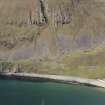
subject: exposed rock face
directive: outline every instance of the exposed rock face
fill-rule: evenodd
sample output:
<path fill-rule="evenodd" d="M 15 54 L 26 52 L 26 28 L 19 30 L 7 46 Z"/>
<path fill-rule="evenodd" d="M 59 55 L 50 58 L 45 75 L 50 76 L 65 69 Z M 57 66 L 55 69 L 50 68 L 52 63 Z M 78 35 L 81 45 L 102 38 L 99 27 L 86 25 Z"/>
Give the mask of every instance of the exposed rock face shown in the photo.
<path fill-rule="evenodd" d="M 45 0 L 45 6 L 47 7 L 46 10 L 47 15 L 49 19 L 50 20 L 54 23 L 52 24 L 57 24 L 55 25 L 62 24 L 69 24 L 71 21 L 71 19 L 73 11 L 78 4 L 79 2 L 79 0 L 69 0 L 71 1 L 67 0 L 63 1 L 64 0 L 59 0 L 55 2 L 49 0 Z"/>
<path fill-rule="evenodd" d="M 26 58 L 34 56 L 35 52 L 38 55 L 35 55 L 41 57 L 46 55 L 46 56 L 50 53 L 55 53 L 55 55 L 60 54 L 58 53 L 64 54 L 65 52 L 69 52 L 77 50 L 81 50 L 86 51 L 92 48 L 94 48 L 105 42 L 105 13 L 104 15 L 105 9 L 105 2 L 94 0 L 41 0 L 0 0 L 0 48 L 7 48 L 8 50 L 13 49 L 20 48 L 20 50 L 15 50 L 13 56 L 14 54 L 13 58 L 17 58 L 20 51 L 20 58 L 22 53 L 22 58 Z M 30 50 L 29 54 L 24 53 L 23 49 L 21 52 L 21 47 L 21 46 L 27 44 L 27 43 L 31 45 L 31 47 L 24 50 L 27 51 L 28 53 L 28 49 L 33 49 L 35 50 Z M 9 55 L 4 53 L 4 55 L 8 58 L 10 58 L 6 56 Z M 36 45 L 32 46 L 33 42 Z M 39 37 L 36 36 L 39 35 Z"/>

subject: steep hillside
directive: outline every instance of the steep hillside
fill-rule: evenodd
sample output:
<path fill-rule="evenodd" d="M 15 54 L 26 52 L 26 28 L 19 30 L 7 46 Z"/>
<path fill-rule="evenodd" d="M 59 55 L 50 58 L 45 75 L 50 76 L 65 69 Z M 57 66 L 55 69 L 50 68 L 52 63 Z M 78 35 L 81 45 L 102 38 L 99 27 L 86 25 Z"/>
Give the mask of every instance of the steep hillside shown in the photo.
<path fill-rule="evenodd" d="M 33 70 L 32 71 L 41 73 L 62 74 L 70 74 L 74 75 L 76 73 L 72 73 L 77 69 L 79 72 L 79 66 L 91 66 L 94 68 L 95 65 L 100 66 L 95 68 L 97 73 L 97 69 L 103 69 L 102 73 L 104 72 L 105 66 L 104 60 L 105 54 L 104 55 L 105 49 L 105 0 L 0 0 L 0 54 L 1 64 L 8 60 L 9 61 L 5 63 L 12 62 L 17 62 L 13 66 L 19 63 L 19 65 L 23 65 L 22 71 L 23 69 L 29 68 L 25 71 Z M 101 47 L 101 52 L 97 50 Z M 61 71 L 56 71 L 57 69 L 61 69 Z M 103 68 L 99 68 L 102 64 Z M 86 73 L 83 71 L 83 76 Z"/>

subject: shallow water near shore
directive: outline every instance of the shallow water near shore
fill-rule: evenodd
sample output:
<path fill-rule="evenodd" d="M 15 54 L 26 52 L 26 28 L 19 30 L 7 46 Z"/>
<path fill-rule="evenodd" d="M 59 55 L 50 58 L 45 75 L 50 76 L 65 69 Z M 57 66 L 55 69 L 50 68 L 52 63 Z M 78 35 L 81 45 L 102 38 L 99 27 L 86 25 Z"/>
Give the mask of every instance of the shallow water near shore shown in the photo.
<path fill-rule="evenodd" d="M 0 83 L 0 105 L 105 105 L 105 89 L 101 89 L 93 87 L 82 86 L 78 85 L 64 84 L 60 83 L 42 82 L 35 82 L 12 80 L 2 80 L 1 78 Z"/>

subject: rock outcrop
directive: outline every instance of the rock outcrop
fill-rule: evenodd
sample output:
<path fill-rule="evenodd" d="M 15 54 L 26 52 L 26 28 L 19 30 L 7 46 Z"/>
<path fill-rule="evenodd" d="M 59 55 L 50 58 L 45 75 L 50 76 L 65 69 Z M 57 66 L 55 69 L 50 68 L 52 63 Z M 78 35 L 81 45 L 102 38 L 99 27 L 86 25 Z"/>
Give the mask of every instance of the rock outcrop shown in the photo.
<path fill-rule="evenodd" d="M 105 40 L 105 29 L 104 31 L 105 25 L 105 2 L 101 1 L 93 0 L 44 0 L 0 0 L 0 47 L 3 51 L 0 51 L 1 56 L 8 58 L 9 54 L 5 53 L 3 54 L 1 53 L 5 50 L 12 50 L 7 53 L 9 53 L 14 52 L 12 58 L 17 58 L 18 51 L 19 52 L 21 52 L 22 46 L 26 45 L 25 50 L 27 46 L 27 44 L 30 45 L 28 49 L 33 49 L 33 52 L 30 50 L 31 55 L 27 57 L 26 58 L 35 56 L 36 55 L 32 53 L 38 54 L 36 56 L 46 56 L 51 54 L 52 53 L 57 56 L 61 56 L 62 55 L 66 52 L 70 53 L 70 52 L 79 50 L 86 51 L 93 49 L 100 45 L 104 44 Z M 25 55 L 24 51 L 22 49 L 22 55 Z"/>

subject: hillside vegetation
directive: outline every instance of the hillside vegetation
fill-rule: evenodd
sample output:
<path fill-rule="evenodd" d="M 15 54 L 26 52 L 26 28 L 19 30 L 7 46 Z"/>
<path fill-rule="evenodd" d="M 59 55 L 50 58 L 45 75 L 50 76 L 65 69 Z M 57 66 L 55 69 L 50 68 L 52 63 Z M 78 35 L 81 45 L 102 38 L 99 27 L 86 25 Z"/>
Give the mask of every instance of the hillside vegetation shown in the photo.
<path fill-rule="evenodd" d="M 0 62 L 1 71 L 26 72 L 45 73 L 54 74 L 73 75 L 91 78 L 99 78 L 97 77 L 104 78 L 105 76 L 105 20 L 105 0 L 0 0 L 0 54 L 1 64 Z"/>

